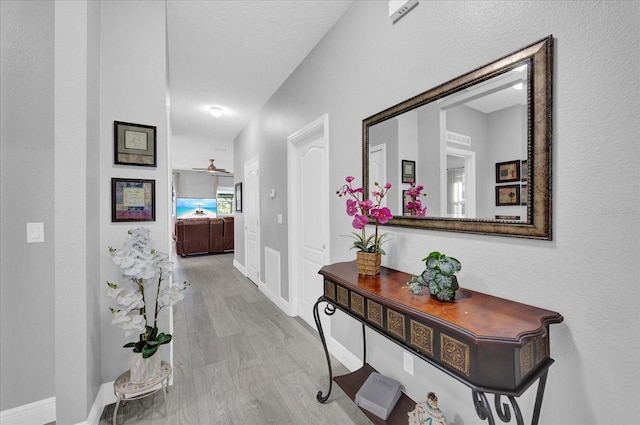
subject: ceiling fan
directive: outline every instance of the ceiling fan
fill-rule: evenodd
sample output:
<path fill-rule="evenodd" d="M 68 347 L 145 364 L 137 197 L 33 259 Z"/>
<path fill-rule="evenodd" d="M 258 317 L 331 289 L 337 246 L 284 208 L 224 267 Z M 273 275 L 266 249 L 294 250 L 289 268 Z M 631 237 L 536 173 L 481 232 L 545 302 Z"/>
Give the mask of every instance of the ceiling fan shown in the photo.
<path fill-rule="evenodd" d="M 232 175 L 232 173 L 225 169 L 219 168 L 214 165 L 214 159 L 209 159 L 210 163 L 208 167 L 206 168 L 193 168 L 193 170 L 198 171 L 206 171 L 210 173 L 211 174 L 228 175 Z"/>

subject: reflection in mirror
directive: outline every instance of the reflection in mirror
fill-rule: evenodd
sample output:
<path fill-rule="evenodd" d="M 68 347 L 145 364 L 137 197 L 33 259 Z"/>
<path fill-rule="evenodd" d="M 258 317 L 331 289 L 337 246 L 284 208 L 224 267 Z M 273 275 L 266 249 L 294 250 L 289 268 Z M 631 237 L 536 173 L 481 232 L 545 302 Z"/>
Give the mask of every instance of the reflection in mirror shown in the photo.
<path fill-rule="evenodd" d="M 386 203 L 394 215 L 391 225 L 546 239 L 551 239 L 550 212 L 550 180 L 551 46 L 552 38 L 548 37 L 517 52 L 394 106 L 363 121 L 363 180 L 372 188 L 375 181 L 390 181 L 395 189 L 388 192 Z M 423 186 L 425 195 L 420 200 L 427 208 L 425 217 L 416 217 L 406 205 L 412 200 L 407 195 L 411 180 Z"/>

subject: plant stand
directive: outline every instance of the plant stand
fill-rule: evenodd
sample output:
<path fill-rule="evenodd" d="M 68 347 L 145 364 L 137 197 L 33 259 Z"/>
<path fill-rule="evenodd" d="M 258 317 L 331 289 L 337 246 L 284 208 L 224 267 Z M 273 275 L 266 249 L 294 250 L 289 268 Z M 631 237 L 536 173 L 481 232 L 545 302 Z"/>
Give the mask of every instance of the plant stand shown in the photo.
<path fill-rule="evenodd" d="M 167 401 L 168 385 L 172 372 L 172 367 L 167 363 L 162 360 L 160 370 L 157 376 L 147 381 L 140 383 L 130 383 L 130 369 L 119 376 L 114 383 L 114 393 L 117 397 L 117 401 L 114 409 L 113 418 L 113 425 L 117 425 L 117 412 L 121 402 L 124 403 L 129 400 L 137 400 L 154 394 L 159 391 L 163 391 L 165 416 L 167 416 Z"/>

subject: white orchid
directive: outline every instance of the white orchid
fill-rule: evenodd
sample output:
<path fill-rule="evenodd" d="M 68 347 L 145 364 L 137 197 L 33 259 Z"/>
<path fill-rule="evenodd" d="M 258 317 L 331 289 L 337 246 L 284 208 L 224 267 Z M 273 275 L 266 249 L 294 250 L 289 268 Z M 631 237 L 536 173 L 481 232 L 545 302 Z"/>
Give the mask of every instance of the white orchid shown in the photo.
<path fill-rule="evenodd" d="M 172 306 L 176 304 L 180 301 L 184 299 L 184 292 L 186 288 L 186 282 L 181 285 L 176 285 L 165 288 L 161 290 L 158 296 L 158 302 L 161 307 L 162 308 L 166 306 Z"/>
<path fill-rule="evenodd" d="M 141 227 L 129 230 L 129 235 L 124 244 L 124 249 L 120 250 L 109 247 L 109 251 L 122 274 L 127 279 L 128 284 L 119 285 L 114 283 L 107 282 L 108 288 L 107 296 L 117 301 L 118 309 L 110 308 L 113 315 L 112 322 L 122 328 L 127 336 L 137 333 L 140 335 L 139 341 L 127 343 L 124 347 L 133 348 L 133 352 L 142 352 L 144 359 L 152 356 L 162 344 L 169 343 L 173 337 L 169 334 L 159 333 L 157 326 L 158 313 L 165 307 L 172 306 L 184 298 L 184 293 L 188 285 L 186 281 L 180 285 L 169 286 L 167 283 L 173 271 L 173 265 L 167 254 L 156 251 L 153 247 L 149 229 Z M 148 311 L 153 311 L 153 323 L 148 322 L 145 290 L 150 290 L 155 297 L 149 298 L 156 304 Z"/>
<path fill-rule="evenodd" d="M 144 332 L 146 328 L 146 322 L 143 315 L 137 313 L 133 313 L 123 310 L 116 310 L 112 309 L 113 318 L 112 323 L 116 324 L 122 328 L 125 332 L 125 336 L 130 336 L 137 333 L 138 334 Z"/>
<path fill-rule="evenodd" d="M 143 296 L 140 292 L 132 288 L 127 288 L 120 292 L 117 298 L 117 303 L 122 306 L 128 311 L 135 309 L 143 308 L 145 306 Z"/>
<path fill-rule="evenodd" d="M 124 288 L 118 286 L 112 283 L 108 282 L 107 283 L 109 287 L 107 291 L 107 296 L 110 298 L 115 299 L 117 298 L 119 294 Z"/>

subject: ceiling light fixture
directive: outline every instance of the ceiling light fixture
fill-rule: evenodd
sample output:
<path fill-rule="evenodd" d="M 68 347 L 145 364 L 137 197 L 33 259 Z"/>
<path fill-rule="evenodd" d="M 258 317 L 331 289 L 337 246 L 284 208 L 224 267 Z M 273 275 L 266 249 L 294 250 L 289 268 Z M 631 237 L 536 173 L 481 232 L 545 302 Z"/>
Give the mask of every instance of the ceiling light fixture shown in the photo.
<path fill-rule="evenodd" d="M 209 111 L 212 116 L 217 118 L 222 116 L 223 114 L 223 112 L 221 108 L 216 106 L 214 106 L 210 108 Z"/>

